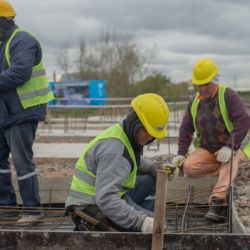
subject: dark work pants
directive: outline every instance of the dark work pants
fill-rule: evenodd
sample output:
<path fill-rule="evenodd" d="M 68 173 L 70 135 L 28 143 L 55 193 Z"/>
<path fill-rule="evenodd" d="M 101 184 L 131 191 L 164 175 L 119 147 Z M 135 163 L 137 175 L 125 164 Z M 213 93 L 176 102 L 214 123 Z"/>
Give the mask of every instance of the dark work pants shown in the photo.
<path fill-rule="evenodd" d="M 16 205 L 16 197 L 11 181 L 11 172 L 10 170 L 9 157 L 11 153 L 13 164 L 17 173 L 17 177 L 20 194 L 23 202 L 23 206 L 28 207 L 35 207 L 40 206 L 40 202 L 38 182 L 35 163 L 33 159 L 33 152 L 32 148 L 34 141 L 38 123 L 36 122 L 29 122 L 16 125 L 9 128 L 0 130 L 0 205 Z"/>
<path fill-rule="evenodd" d="M 136 181 L 135 187 L 127 192 L 125 196 L 125 199 L 127 202 L 138 210 L 142 210 L 150 216 L 153 217 L 154 207 L 155 202 L 156 182 L 156 178 L 150 175 L 145 174 L 143 175 L 138 175 Z"/>

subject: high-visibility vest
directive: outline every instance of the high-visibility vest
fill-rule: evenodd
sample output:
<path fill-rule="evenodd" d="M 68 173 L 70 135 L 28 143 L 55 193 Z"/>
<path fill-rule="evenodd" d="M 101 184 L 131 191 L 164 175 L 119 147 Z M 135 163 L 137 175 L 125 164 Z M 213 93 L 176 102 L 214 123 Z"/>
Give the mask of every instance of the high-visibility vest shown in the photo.
<path fill-rule="evenodd" d="M 233 129 L 233 125 L 230 119 L 229 118 L 225 101 L 225 93 L 227 86 L 221 84 L 220 83 L 218 92 L 219 104 L 220 112 L 221 112 L 223 119 L 224 122 L 228 132 L 231 133 Z M 199 97 L 199 93 L 197 92 L 191 106 L 191 113 L 193 121 L 193 126 L 194 126 L 197 137 L 195 144 L 195 146 L 199 146 L 200 140 L 199 135 L 196 124 L 196 118 L 198 107 L 200 101 Z M 244 143 L 243 150 L 244 153 L 247 158 L 250 159 L 250 140 L 249 133 L 244 140 L 245 142 L 246 140 L 248 141 Z"/>
<path fill-rule="evenodd" d="M 247 136 L 246 136 L 241 145 L 241 147 L 245 156 L 249 159 L 250 159 L 250 132 L 248 132 Z"/>
<path fill-rule="evenodd" d="M 111 127 L 105 130 L 96 137 L 88 144 L 83 153 L 76 164 L 75 172 L 72 179 L 70 192 L 69 196 L 74 199 L 79 201 L 82 204 L 96 204 L 95 199 L 96 193 L 96 189 L 95 185 L 96 175 L 88 169 L 84 159 L 86 155 L 96 143 L 102 140 L 113 138 L 120 140 L 124 144 L 127 149 L 130 156 L 133 162 L 133 166 L 132 170 L 125 181 L 122 185 L 124 190 L 118 193 L 118 197 L 123 197 L 127 190 L 134 188 L 136 179 L 137 169 L 137 165 L 135 155 L 133 149 L 127 136 L 124 131 L 119 124 L 116 124 Z"/>
<path fill-rule="evenodd" d="M 18 95 L 23 108 L 25 109 L 30 107 L 49 102 L 49 101 L 54 99 L 54 97 L 53 93 L 50 88 L 48 79 L 46 75 L 45 69 L 41 59 L 40 63 L 39 63 L 32 68 L 32 73 L 30 79 L 22 85 L 16 88 L 17 89 L 17 93 Z M 26 32 L 19 28 L 16 28 L 8 40 L 5 47 L 5 55 L 9 68 L 11 64 L 10 55 L 10 44 L 15 35 L 19 32 Z M 30 35 L 34 37 L 33 35 L 29 33 Z"/>

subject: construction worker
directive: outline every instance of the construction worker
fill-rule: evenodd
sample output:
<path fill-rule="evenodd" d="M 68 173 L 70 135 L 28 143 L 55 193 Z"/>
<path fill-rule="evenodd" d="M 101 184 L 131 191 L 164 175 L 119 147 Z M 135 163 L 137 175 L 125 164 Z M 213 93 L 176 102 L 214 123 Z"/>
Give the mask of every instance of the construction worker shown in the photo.
<path fill-rule="evenodd" d="M 73 220 L 76 224 L 76 230 L 108 230 L 107 226 L 111 226 L 120 231 L 133 231 L 152 232 L 154 219 L 153 220 L 154 201 L 153 197 L 155 193 L 156 180 L 155 175 L 157 168 L 156 162 L 144 159 L 142 156 L 144 146 L 151 142 L 156 138 L 163 138 L 166 134 L 166 127 L 169 115 L 169 109 L 163 98 L 156 94 L 150 93 L 146 93 L 138 96 L 132 100 L 130 109 L 126 117 L 120 124 L 116 124 L 105 130 L 88 144 L 76 165 L 75 172 L 72 181 L 69 196 L 66 201 L 66 210 L 73 214 Z M 73 212 L 77 210 L 82 210 L 98 220 L 100 223 L 94 227 L 88 223 L 81 221 Z"/>
<path fill-rule="evenodd" d="M 191 177 L 210 176 L 218 176 L 218 180 L 213 190 L 209 200 L 210 208 L 204 217 L 210 221 L 219 222 L 225 220 L 227 199 L 230 183 L 230 170 L 231 172 L 231 182 L 233 182 L 237 174 L 239 163 L 244 157 L 240 146 L 250 127 L 250 118 L 239 96 L 230 88 L 218 83 L 218 75 L 219 69 L 215 62 L 208 58 L 200 58 L 194 65 L 192 75 L 192 82 L 197 88 L 197 94 L 190 100 L 179 130 L 178 151 L 178 155 L 174 157 L 172 163 L 183 168 L 184 174 Z M 193 139 L 194 132 L 196 132 L 195 144 L 196 148 L 194 152 L 188 155 L 189 147 Z M 231 168 L 231 155 L 233 152 L 232 169 Z"/>
<path fill-rule="evenodd" d="M 15 25 L 15 19 L 16 13 L 11 4 L 5 0 L 0 0 L 0 118 L 0 206 L 16 206 L 16 196 L 11 181 L 11 171 L 9 161 L 10 152 L 12 157 L 12 161 L 16 171 L 19 189 L 24 207 L 28 208 L 39 207 L 40 203 L 38 183 L 33 156 L 32 146 L 35 138 L 38 122 L 45 119 L 46 109 L 46 103 L 53 99 L 53 94 L 50 89 L 49 84 L 42 61 L 42 52 L 41 47 L 38 41 L 34 36 Z M 41 217 L 40 210 L 31 214 L 31 210 L 20 219 L 21 222 L 32 221 Z"/>

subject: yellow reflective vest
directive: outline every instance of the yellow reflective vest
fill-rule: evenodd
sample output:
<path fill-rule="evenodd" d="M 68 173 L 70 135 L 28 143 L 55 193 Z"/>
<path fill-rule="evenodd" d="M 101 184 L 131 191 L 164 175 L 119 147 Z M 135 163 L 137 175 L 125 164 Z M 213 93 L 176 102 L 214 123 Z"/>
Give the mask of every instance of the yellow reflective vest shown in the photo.
<path fill-rule="evenodd" d="M 137 165 L 134 152 L 129 140 L 127 136 L 122 128 L 119 124 L 116 124 L 111 127 L 105 130 L 96 137 L 88 144 L 83 153 L 76 164 L 75 172 L 72 179 L 70 193 L 69 195 L 70 197 L 80 201 L 85 204 L 96 204 L 95 199 L 96 192 L 95 183 L 96 176 L 88 168 L 85 162 L 85 156 L 97 142 L 101 141 L 106 139 L 115 138 L 121 141 L 127 149 L 131 158 L 133 162 L 133 166 L 132 170 L 125 181 L 122 186 L 126 191 L 118 193 L 119 197 L 123 197 L 123 196 L 127 190 L 134 188 L 136 179 L 137 169 Z"/>
<path fill-rule="evenodd" d="M 219 87 L 218 95 L 219 101 L 219 105 L 220 111 L 222 115 L 225 125 L 229 133 L 231 133 L 233 129 L 233 125 L 229 117 L 226 106 L 225 99 L 225 93 L 227 86 L 220 84 Z M 194 126 L 197 137 L 195 142 L 195 146 L 199 146 L 199 140 L 200 142 L 199 135 L 199 134 L 197 130 L 196 122 L 196 118 L 198 107 L 200 101 L 199 97 L 199 93 L 197 92 L 195 97 L 192 103 L 191 108 L 191 113 L 193 121 L 193 126 Z M 244 140 L 243 151 L 245 155 L 249 160 L 250 158 L 250 137 L 248 134 Z"/>
<path fill-rule="evenodd" d="M 54 99 L 54 97 L 53 93 L 50 88 L 48 79 L 46 75 L 45 69 L 41 59 L 40 63 L 39 63 L 32 68 L 32 73 L 30 79 L 22 85 L 18 87 L 17 88 L 17 93 L 23 108 L 25 109 L 30 107 L 49 102 L 49 101 Z M 15 35 L 19 32 L 26 32 L 19 28 L 16 28 L 8 40 L 5 47 L 5 56 L 9 67 L 11 66 L 10 49 L 10 44 Z M 29 33 L 30 35 L 34 37 L 33 35 Z"/>

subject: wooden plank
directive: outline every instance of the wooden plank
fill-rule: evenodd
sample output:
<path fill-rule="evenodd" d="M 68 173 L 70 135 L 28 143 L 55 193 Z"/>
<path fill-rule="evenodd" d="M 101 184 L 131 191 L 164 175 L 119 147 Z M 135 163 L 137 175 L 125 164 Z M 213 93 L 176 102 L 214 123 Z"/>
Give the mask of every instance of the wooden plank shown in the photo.
<path fill-rule="evenodd" d="M 68 195 L 70 187 L 72 177 L 57 177 L 59 178 L 53 177 L 48 178 L 44 177 L 38 177 L 40 193 L 41 202 L 42 204 L 49 203 L 64 203 Z M 21 200 L 18 187 L 16 178 L 12 178 L 12 182 L 17 195 L 17 201 L 20 205 L 21 204 Z"/>
<path fill-rule="evenodd" d="M 167 202 L 180 203 L 184 202 L 187 195 L 189 183 L 193 185 L 193 190 L 192 201 L 201 204 L 206 204 L 211 193 L 212 188 L 215 184 L 217 180 L 217 177 L 205 177 L 195 178 L 181 177 L 177 177 L 173 180 L 169 180 L 167 186 L 168 191 L 167 198 Z M 38 177 L 40 190 L 40 194 L 42 202 L 44 201 L 48 202 L 50 199 L 53 202 L 63 203 L 67 198 L 70 187 L 72 176 L 68 177 L 48 177 L 50 178 L 42 177 Z M 13 184 L 16 191 L 18 192 L 17 180 L 13 177 Z M 17 199 L 20 201 L 20 198 Z M 19 192 L 18 195 L 19 198 Z"/>
<path fill-rule="evenodd" d="M 163 249 L 164 233 L 165 220 L 166 200 L 162 197 L 167 197 L 167 183 L 168 175 L 167 171 L 163 170 L 158 170 L 157 173 L 156 194 L 155 204 L 154 215 L 154 223 L 153 227 L 152 244 L 152 250 L 159 250 Z"/>
<path fill-rule="evenodd" d="M 167 188 L 168 190 L 166 202 L 180 203 L 184 203 L 188 193 L 189 185 L 190 183 L 193 187 L 192 198 L 192 202 L 198 203 L 201 204 L 206 204 L 212 191 L 212 189 L 215 185 L 217 181 L 217 177 L 201 177 L 197 178 L 183 177 L 177 177 L 172 180 L 170 180 L 169 179 Z"/>

